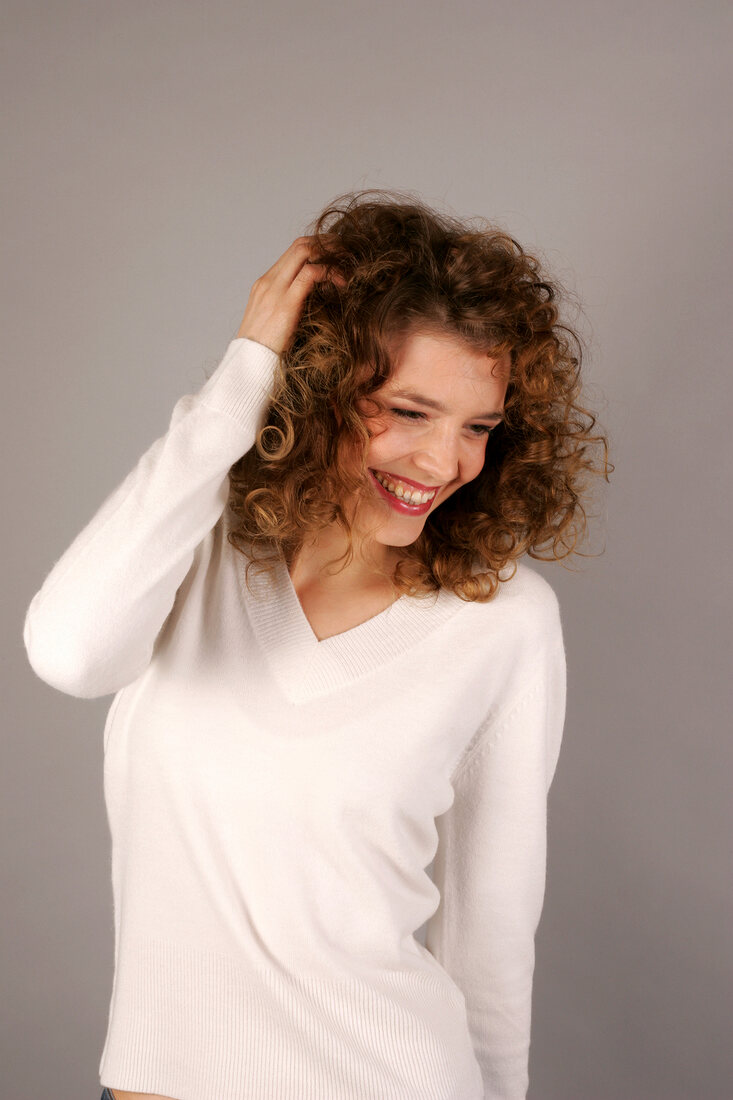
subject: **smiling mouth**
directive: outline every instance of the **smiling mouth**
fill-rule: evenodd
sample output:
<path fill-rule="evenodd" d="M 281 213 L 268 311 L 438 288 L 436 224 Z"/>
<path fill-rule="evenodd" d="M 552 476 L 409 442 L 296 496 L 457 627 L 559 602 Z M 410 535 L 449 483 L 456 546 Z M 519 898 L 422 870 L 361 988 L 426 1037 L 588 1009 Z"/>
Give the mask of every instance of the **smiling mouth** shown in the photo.
<path fill-rule="evenodd" d="M 386 492 L 395 499 L 408 506 L 422 508 L 430 507 L 441 486 L 431 487 L 418 487 L 404 479 L 394 477 L 379 470 L 371 470 L 372 474 Z"/>

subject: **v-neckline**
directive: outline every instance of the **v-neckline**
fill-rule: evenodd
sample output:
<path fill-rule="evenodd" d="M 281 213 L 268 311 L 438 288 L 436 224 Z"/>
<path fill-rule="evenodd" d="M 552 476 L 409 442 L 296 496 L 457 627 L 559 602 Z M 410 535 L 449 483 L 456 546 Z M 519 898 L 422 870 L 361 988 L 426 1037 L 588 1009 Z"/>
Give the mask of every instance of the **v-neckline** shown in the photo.
<path fill-rule="evenodd" d="M 294 609 L 295 614 L 299 611 L 316 644 L 320 645 L 360 627 L 388 612 L 402 599 L 408 598 L 403 594 L 392 600 L 387 606 L 364 621 L 337 633 L 323 638 L 318 637 L 306 613 L 296 589 L 287 564 L 282 561 L 282 581 L 285 588 L 289 590 L 289 596 L 293 597 L 298 609 Z"/>
<path fill-rule="evenodd" d="M 425 598 L 403 594 L 380 612 L 354 627 L 322 639 L 318 639 L 299 600 L 284 558 L 277 560 L 270 575 L 253 567 L 250 571 L 251 593 L 244 582 L 245 561 L 239 552 L 235 552 L 241 564 L 242 593 L 251 624 L 269 666 L 284 694 L 293 702 L 302 702 L 333 692 L 365 676 L 415 645 L 459 610 L 465 602 L 450 591 L 443 589 Z"/>

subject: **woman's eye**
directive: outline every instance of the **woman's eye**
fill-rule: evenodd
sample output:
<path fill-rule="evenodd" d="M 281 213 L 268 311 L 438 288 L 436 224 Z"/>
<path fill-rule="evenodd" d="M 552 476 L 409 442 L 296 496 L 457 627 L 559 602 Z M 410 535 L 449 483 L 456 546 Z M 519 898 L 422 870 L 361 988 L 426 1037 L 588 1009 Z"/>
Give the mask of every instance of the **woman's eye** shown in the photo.
<path fill-rule="evenodd" d="M 417 419 L 424 419 L 425 415 L 421 412 L 415 410 L 411 410 L 398 408 L 394 408 L 390 411 L 398 416 L 403 418 L 412 420 Z M 472 432 L 478 436 L 485 435 L 489 435 L 492 429 L 489 425 L 471 425 Z"/>

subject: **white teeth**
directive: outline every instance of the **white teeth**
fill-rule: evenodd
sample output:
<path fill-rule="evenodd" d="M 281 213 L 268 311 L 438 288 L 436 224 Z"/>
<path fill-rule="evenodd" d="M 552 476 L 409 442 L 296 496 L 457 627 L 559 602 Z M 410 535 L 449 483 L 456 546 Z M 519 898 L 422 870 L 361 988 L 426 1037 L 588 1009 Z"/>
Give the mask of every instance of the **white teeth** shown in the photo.
<path fill-rule="evenodd" d="M 375 476 L 380 483 L 390 492 L 405 503 L 409 503 L 414 505 L 427 503 L 435 496 L 435 492 L 425 491 L 403 487 L 375 471 Z"/>

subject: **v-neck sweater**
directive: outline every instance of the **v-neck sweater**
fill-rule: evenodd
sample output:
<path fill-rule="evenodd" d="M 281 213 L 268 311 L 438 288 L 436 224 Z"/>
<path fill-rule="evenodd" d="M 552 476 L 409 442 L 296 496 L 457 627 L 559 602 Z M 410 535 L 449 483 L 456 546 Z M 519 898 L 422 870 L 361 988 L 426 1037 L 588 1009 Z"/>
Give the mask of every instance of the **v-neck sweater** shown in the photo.
<path fill-rule="evenodd" d="M 245 585 L 246 557 L 229 542 L 228 471 L 255 442 L 270 400 L 278 355 L 256 341 L 236 338 L 199 392 L 178 399 L 165 434 L 155 441 L 54 565 L 26 611 L 23 639 L 32 669 L 50 686 L 81 699 L 114 694 L 104 726 L 104 792 L 110 832 L 115 949 L 107 1032 L 99 1067 L 100 1085 L 188 1100 L 514 1100 L 526 1097 L 536 933 L 545 891 L 548 792 L 558 760 L 565 716 L 566 662 L 558 601 L 551 584 L 522 560 L 506 571 L 492 601 L 467 602 L 446 589 L 428 597 L 402 596 L 379 614 L 339 634 L 319 641 L 307 619 L 283 560 L 270 576 L 252 569 Z M 425 947 L 414 935 L 425 924 Z"/>

